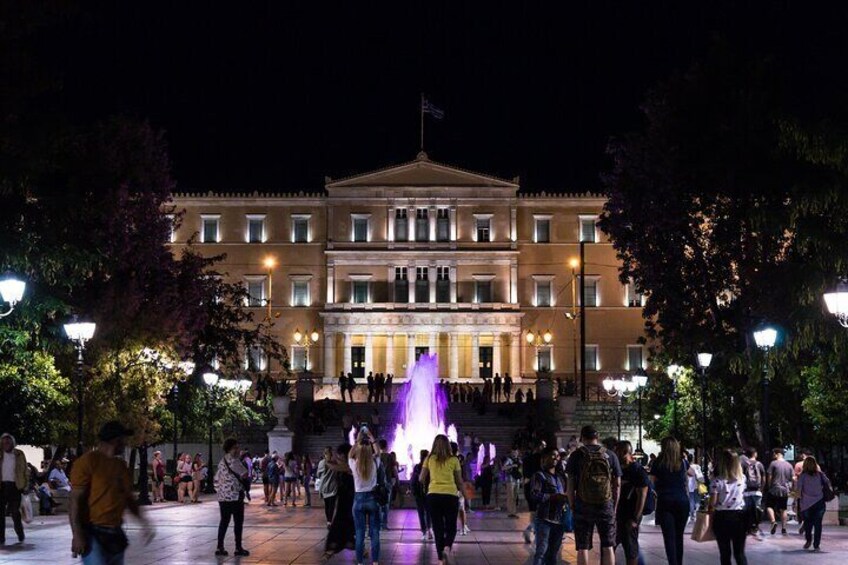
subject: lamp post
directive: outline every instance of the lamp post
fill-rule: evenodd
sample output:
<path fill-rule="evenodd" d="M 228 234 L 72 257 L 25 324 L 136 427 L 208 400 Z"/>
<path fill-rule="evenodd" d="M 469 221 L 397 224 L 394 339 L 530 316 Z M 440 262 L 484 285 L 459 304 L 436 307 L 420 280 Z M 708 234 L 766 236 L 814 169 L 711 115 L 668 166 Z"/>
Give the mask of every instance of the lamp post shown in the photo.
<path fill-rule="evenodd" d="M 571 269 L 572 277 L 571 287 L 572 293 L 571 308 L 571 312 L 565 313 L 565 317 L 572 322 L 573 375 L 573 379 L 576 381 L 578 377 L 578 326 L 577 322 L 579 317 L 579 313 L 577 297 L 577 269 L 580 263 L 578 258 L 570 258 L 569 265 Z"/>
<path fill-rule="evenodd" d="M 319 342 L 320 335 L 317 329 L 313 329 L 311 333 L 307 334 L 302 334 L 298 327 L 293 334 L 294 341 L 297 345 L 304 347 L 304 371 L 308 371 L 311 370 L 309 352 L 311 347 Z"/>
<path fill-rule="evenodd" d="M 706 405 L 706 398 L 707 394 L 706 387 L 706 374 L 712 360 L 713 355 L 711 353 L 703 352 L 697 354 L 698 365 L 701 371 L 701 392 L 702 396 L 701 401 L 702 408 L 701 415 L 702 441 L 702 468 L 705 472 L 707 468 L 707 460 L 706 456 L 707 450 L 707 428 Z"/>
<path fill-rule="evenodd" d="M 633 382 L 636 383 L 638 396 L 638 436 L 636 452 L 640 458 L 644 456 L 644 453 L 642 447 L 642 389 L 647 386 L 648 376 L 644 369 L 640 367 L 637 369 L 632 378 Z"/>
<path fill-rule="evenodd" d="M 841 280 L 833 290 L 824 294 L 824 301 L 829 312 L 836 317 L 842 327 L 848 328 L 848 282 Z"/>
<path fill-rule="evenodd" d="M 272 256 L 266 256 L 262 262 L 267 271 L 268 283 L 268 295 L 266 299 L 267 309 L 266 319 L 268 323 L 267 332 L 267 336 L 270 342 L 271 336 L 271 328 L 274 324 L 274 318 L 272 314 L 272 296 L 273 270 L 277 265 L 277 260 Z M 261 390 L 265 390 L 272 385 L 270 354 L 267 350 L 265 353 L 266 371 L 266 383 L 265 387 L 261 387 Z M 257 376 L 257 383 L 261 377 Z"/>
<path fill-rule="evenodd" d="M 82 439 L 83 421 L 83 354 L 86 344 L 94 335 L 96 328 L 96 324 L 92 322 L 81 322 L 75 317 L 71 322 L 64 324 L 64 329 L 67 337 L 74 343 L 77 354 L 76 370 L 77 384 L 77 456 L 82 454 L 83 443 Z"/>
<path fill-rule="evenodd" d="M 9 275 L 0 280 L 0 302 L 4 302 L 9 304 L 9 309 L 4 312 L 0 312 L 0 318 L 6 317 L 12 313 L 17 303 L 21 301 L 26 287 L 26 283 L 10 275 Z"/>
<path fill-rule="evenodd" d="M 527 343 L 534 347 L 536 364 L 537 375 L 540 372 L 546 372 L 550 370 L 550 366 L 543 368 L 540 366 L 539 359 L 539 348 L 550 344 L 553 338 L 552 332 L 549 329 L 544 332 L 540 332 L 532 330 L 529 330 L 526 336 Z"/>
<path fill-rule="evenodd" d="M 770 382 L 769 367 L 769 355 L 777 340 L 778 333 L 775 328 L 768 326 L 764 326 L 752 333 L 757 347 L 763 351 L 765 359 L 764 362 L 762 384 L 762 399 L 761 422 L 762 431 L 763 451 L 770 449 L 769 416 L 769 386 Z"/>
<path fill-rule="evenodd" d="M 677 382 L 683 368 L 676 364 L 669 364 L 666 370 L 667 374 L 673 383 L 672 400 L 672 435 L 676 436 L 678 428 L 677 401 L 678 397 L 677 386 Z"/>
<path fill-rule="evenodd" d="M 602 382 L 603 387 L 607 394 L 617 398 L 616 412 L 618 439 L 621 440 L 621 418 L 622 398 L 628 397 L 640 388 L 639 383 L 643 382 L 640 377 L 638 381 L 634 378 L 628 380 L 622 377 L 611 378 L 607 377 Z M 645 377 L 645 384 L 647 381 L 647 377 Z"/>
<path fill-rule="evenodd" d="M 203 374 L 203 381 L 207 386 L 206 409 L 206 413 L 208 420 L 208 448 L 207 471 L 207 481 L 203 492 L 206 494 L 215 494 L 214 483 L 214 478 L 212 458 L 212 436 L 213 432 L 212 405 L 212 400 L 215 388 L 219 380 L 219 376 L 213 372 L 207 372 Z"/>

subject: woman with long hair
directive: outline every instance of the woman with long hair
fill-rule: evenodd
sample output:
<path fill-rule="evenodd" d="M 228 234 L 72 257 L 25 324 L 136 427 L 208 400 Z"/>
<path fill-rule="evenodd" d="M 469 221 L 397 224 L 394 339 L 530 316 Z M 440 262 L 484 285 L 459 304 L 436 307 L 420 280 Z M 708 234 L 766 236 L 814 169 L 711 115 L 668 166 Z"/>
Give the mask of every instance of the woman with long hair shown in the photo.
<path fill-rule="evenodd" d="M 654 484 L 657 495 L 657 501 L 655 515 L 657 525 L 661 527 L 668 565 L 683 565 L 683 546 L 684 531 L 689 515 L 689 495 L 687 481 L 688 464 L 684 460 L 679 442 L 675 438 L 668 436 L 661 441 L 661 451 L 651 468 L 650 476 Z"/>
<path fill-rule="evenodd" d="M 381 472 L 379 458 L 375 457 L 373 444 L 375 439 L 366 428 L 359 432 L 356 442 L 349 455 L 349 462 L 354 480 L 355 492 L 353 507 L 353 514 L 355 526 L 356 563 L 362 565 L 364 557 L 364 544 L 366 521 L 370 524 L 369 529 L 372 563 L 376 565 L 379 561 L 380 548 L 381 508 L 373 492 L 378 483 L 378 474 Z"/>
<path fill-rule="evenodd" d="M 803 519 L 805 538 L 804 549 L 810 549 L 811 545 L 816 552 L 820 551 L 820 546 L 822 531 L 822 523 L 826 508 L 826 502 L 824 498 L 824 486 L 830 486 L 830 481 L 820 469 L 814 456 L 809 455 L 803 460 L 802 471 L 798 477 L 797 488 L 799 495 L 799 509 Z"/>
<path fill-rule="evenodd" d="M 302 477 L 302 483 L 304 488 L 305 498 L 305 507 L 311 507 L 311 493 L 310 484 L 313 472 L 313 464 L 309 454 L 305 454 L 302 459 L 301 471 Z"/>
<path fill-rule="evenodd" d="M 177 467 L 178 484 L 177 486 L 178 502 L 183 503 L 187 500 L 192 501 L 194 493 L 192 474 L 192 460 L 190 454 L 184 452 L 178 460 Z"/>
<path fill-rule="evenodd" d="M 203 471 L 205 466 L 200 453 L 196 453 L 192 462 L 192 483 L 193 492 L 191 498 L 191 502 L 196 503 L 200 502 L 199 499 L 199 495 L 201 491 L 201 485 L 203 478 Z"/>
<path fill-rule="evenodd" d="M 731 565 L 731 554 L 738 565 L 746 565 L 745 544 L 748 531 L 744 495 L 747 483 L 737 454 L 729 450 L 724 450 L 719 455 L 715 476 L 710 484 L 709 508 L 714 518 L 713 529 L 719 549 L 721 565 Z"/>
<path fill-rule="evenodd" d="M 298 490 L 297 485 L 300 466 L 295 455 L 291 452 L 287 452 L 284 459 L 283 478 L 285 489 L 283 495 L 283 506 L 287 506 L 287 500 L 291 500 L 293 508 L 297 506 L 297 502 Z"/>
<path fill-rule="evenodd" d="M 153 454 L 153 459 L 151 463 L 153 482 L 153 502 L 164 502 L 164 489 L 165 467 L 161 452 L 157 450 Z"/>
<path fill-rule="evenodd" d="M 246 494 L 243 481 L 249 476 L 248 471 L 239 458 L 239 445 L 236 439 L 228 438 L 223 444 L 222 448 L 224 453 L 217 467 L 214 480 L 217 497 L 219 504 L 220 518 L 218 530 L 216 556 L 223 557 L 229 555 L 224 546 L 225 537 L 231 518 L 234 524 L 235 556 L 249 556 L 249 552 L 242 546 L 242 539 L 244 515 L 244 499 Z"/>
<path fill-rule="evenodd" d="M 429 483 L 428 488 L 427 501 L 435 537 L 438 559 L 440 564 L 445 564 L 452 551 L 452 547 L 456 536 L 456 526 L 459 509 L 459 493 L 463 487 L 459 460 L 453 455 L 450 443 L 446 435 L 440 434 L 435 437 L 430 454 L 424 462 L 419 479 L 424 484 Z"/>
<path fill-rule="evenodd" d="M 345 442 L 337 448 L 335 455 L 325 464 L 328 470 L 335 474 L 334 480 L 336 482 L 333 513 L 329 518 L 330 522 L 329 529 L 325 544 L 324 560 L 327 560 L 337 553 L 345 549 L 355 550 L 355 527 L 353 515 L 353 508 L 355 492 L 354 480 L 349 462 L 349 455 L 352 447 Z M 324 487 L 324 481 L 327 477 L 327 472 L 322 479 L 322 490 Z"/>

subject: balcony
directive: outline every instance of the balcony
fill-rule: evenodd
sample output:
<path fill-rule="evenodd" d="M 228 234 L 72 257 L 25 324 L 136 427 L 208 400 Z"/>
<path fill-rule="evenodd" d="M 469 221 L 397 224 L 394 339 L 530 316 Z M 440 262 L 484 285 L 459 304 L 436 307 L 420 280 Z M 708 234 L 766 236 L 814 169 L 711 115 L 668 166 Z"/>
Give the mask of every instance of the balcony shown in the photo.
<path fill-rule="evenodd" d="M 340 311 L 463 311 L 520 311 L 520 305 L 500 302 L 484 303 L 469 303 L 465 302 L 451 303 L 436 302 L 432 303 L 412 303 L 390 302 L 355 303 L 344 302 L 340 303 L 329 303 L 325 305 L 325 310 Z"/>

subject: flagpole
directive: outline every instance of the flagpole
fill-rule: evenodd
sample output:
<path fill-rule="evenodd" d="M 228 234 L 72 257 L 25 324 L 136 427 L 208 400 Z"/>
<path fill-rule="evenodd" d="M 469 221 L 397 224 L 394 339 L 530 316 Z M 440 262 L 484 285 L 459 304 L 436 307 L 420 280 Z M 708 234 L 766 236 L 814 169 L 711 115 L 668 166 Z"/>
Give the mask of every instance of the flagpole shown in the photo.
<path fill-rule="evenodd" d="M 424 96 L 422 91 L 421 98 L 419 107 L 420 117 L 420 151 L 424 152 L 424 127 L 423 108 Z"/>

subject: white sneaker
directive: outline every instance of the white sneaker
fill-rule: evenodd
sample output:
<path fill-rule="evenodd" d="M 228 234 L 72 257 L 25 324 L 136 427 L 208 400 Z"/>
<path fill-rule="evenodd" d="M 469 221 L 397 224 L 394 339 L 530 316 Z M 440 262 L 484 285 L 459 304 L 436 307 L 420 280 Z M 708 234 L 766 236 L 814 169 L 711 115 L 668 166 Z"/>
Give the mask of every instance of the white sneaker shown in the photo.
<path fill-rule="evenodd" d="M 466 524 L 463 528 L 463 535 L 466 535 L 472 531 L 470 529 Z"/>
<path fill-rule="evenodd" d="M 427 541 L 427 534 L 423 533 L 422 532 L 421 540 L 425 542 Z"/>

